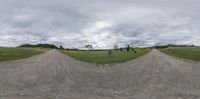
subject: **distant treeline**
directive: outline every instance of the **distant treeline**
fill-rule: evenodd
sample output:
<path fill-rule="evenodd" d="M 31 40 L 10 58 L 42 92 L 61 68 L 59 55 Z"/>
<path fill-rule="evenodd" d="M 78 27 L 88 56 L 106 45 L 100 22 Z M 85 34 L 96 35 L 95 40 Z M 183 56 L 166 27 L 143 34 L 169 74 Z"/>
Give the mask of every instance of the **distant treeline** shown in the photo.
<path fill-rule="evenodd" d="M 166 45 L 155 46 L 152 48 L 159 48 L 157 49 L 162 48 L 175 47 L 196 47 L 198 46 L 190 45 L 177 45 L 170 44 Z"/>
<path fill-rule="evenodd" d="M 57 47 L 56 45 L 52 44 L 24 44 L 17 47 L 23 47 L 38 48 L 45 48 L 58 49 L 62 49 L 76 51 L 106 51 L 113 50 L 128 51 L 133 51 L 136 49 L 134 48 L 133 48 L 128 45 L 127 47 L 121 48 L 107 49 L 85 49 L 71 48 L 65 48 L 62 46 Z M 171 47 L 196 47 L 198 46 L 190 45 L 179 45 L 170 44 L 166 45 L 156 45 L 158 46 L 148 47 L 151 48 L 158 48 L 156 49 Z M 144 49 L 146 48 L 141 48 Z"/>
<path fill-rule="evenodd" d="M 134 51 L 139 48 L 127 48 L 129 49 L 125 48 L 111 49 L 94 49 L 90 50 L 80 49 L 73 48 L 75 49 L 71 48 L 73 49 L 67 48 L 64 50 L 73 51 L 121 51 L 125 52 L 130 51 Z M 140 48 L 142 50 L 147 49 L 149 48 Z"/>
<path fill-rule="evenodd" d="M 51 44 L 38 44 L 34 45 L 30 44 L 24 44 L 19 46 L 20 47 L 24 47 L 37 48 L 48 48 L 57 49 L 59 48 L 55 45 Z"/>

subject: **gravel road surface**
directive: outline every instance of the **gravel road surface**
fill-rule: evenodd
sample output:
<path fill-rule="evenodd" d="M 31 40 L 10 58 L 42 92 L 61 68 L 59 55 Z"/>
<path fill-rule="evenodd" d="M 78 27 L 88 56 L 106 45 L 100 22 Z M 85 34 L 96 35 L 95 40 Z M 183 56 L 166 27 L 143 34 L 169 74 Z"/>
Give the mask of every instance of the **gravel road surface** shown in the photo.
<path fill-rule="evenodd" d="M 149 53 L 141 57 L 134 60 L 123 63 L 104 66 L 99 66 L 79 61 L 69 57 L 61 53 L 56 50 L 51 50 L 41 55 L 35 56 L 27 59 L 9 62 L 0 63 L 0 99 L 200 99 L 200 63 L 184 60 L 177 59 L 162 53 L 157 50 L 153 50 Z"/>

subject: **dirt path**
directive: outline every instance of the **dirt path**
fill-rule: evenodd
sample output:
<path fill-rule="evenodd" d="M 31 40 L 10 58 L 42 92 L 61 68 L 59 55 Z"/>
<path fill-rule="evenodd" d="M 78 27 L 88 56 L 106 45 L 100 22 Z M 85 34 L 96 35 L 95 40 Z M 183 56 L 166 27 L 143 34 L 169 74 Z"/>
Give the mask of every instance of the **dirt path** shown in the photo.
<path fill-rule="evenodd" d="M 78 61 L 71 58 L 55 50 L 52 50 L 42 55 L 33 57 L 26 60 L 22 60 L 13 62 L 8 62 L 0 63 L 0 99 L 200 99 L 200 63 L 190 62 L 186 62 L 173 58 L 162 53 L 157 50 L 153 50 L 148 54 L 144 56 L 134 60 L 124 63 L 111 66 L 104 67 L 100 66 L 100 67 L 90 64 Z"/>

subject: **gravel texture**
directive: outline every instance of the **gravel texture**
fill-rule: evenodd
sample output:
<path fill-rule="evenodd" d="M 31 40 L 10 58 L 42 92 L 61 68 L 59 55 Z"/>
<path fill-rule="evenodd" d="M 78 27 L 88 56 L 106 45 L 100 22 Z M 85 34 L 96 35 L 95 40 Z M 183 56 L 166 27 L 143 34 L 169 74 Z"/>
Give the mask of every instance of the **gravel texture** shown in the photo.
<path fill-rule="evenodd" d="M 196 62 L 188 61 L 184 60 L 180 60 L 170 56 L 165 55 L 157 50 L 153 50 L 149 53 L 141 57 L 131 61 L 119 64 L 107 65 L 99 65 L 91 64 L 79 61 L 69 57 L 61 53 L 56 50 L 51 50 L 41 55 L 35 56 L 28 59 L 21 60 L 9 62 L 0 63 L 0 99 L 200 99 L 200 63 Z"/>

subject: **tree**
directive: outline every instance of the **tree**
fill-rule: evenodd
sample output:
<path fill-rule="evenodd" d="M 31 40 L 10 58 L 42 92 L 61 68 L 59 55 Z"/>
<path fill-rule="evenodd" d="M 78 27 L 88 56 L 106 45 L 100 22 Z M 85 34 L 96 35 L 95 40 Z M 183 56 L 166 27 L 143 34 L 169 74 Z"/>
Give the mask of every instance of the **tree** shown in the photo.
<path fill-rule="evenodd" d="M 116 50 L 118 49 L 118 45 L 116 44 L 112 47 Z"/>
<path fill-rule="evenodd" d="M 91 45 L 85 45 L 84 47 L 88 49 L 88 50 L 92 50 L 93 48 L 93 46 Z"/>
<path fill-rule="evenodd" d="M 60 44 L 60 49 L 64 49 L 65 48 L 61 45 Z"/>
<path fill-rule="evenodd" d="M 130 51 L 130 45 L 127 46 L 127 51 Z"/>
<path fill-rule="evenodd" d="M 123 51 L 123 48 L 120 48 L 120 51 Z"/>
<path fill-rule="evenodd" d="M 57 49 L 59 48 L 55 45 L 51 44 L 38 44 L 34 45 L 28 44 L 24 44 L 19 46 L 20 47 L 25 47 L 38 48 L 48 48 Z"/>

